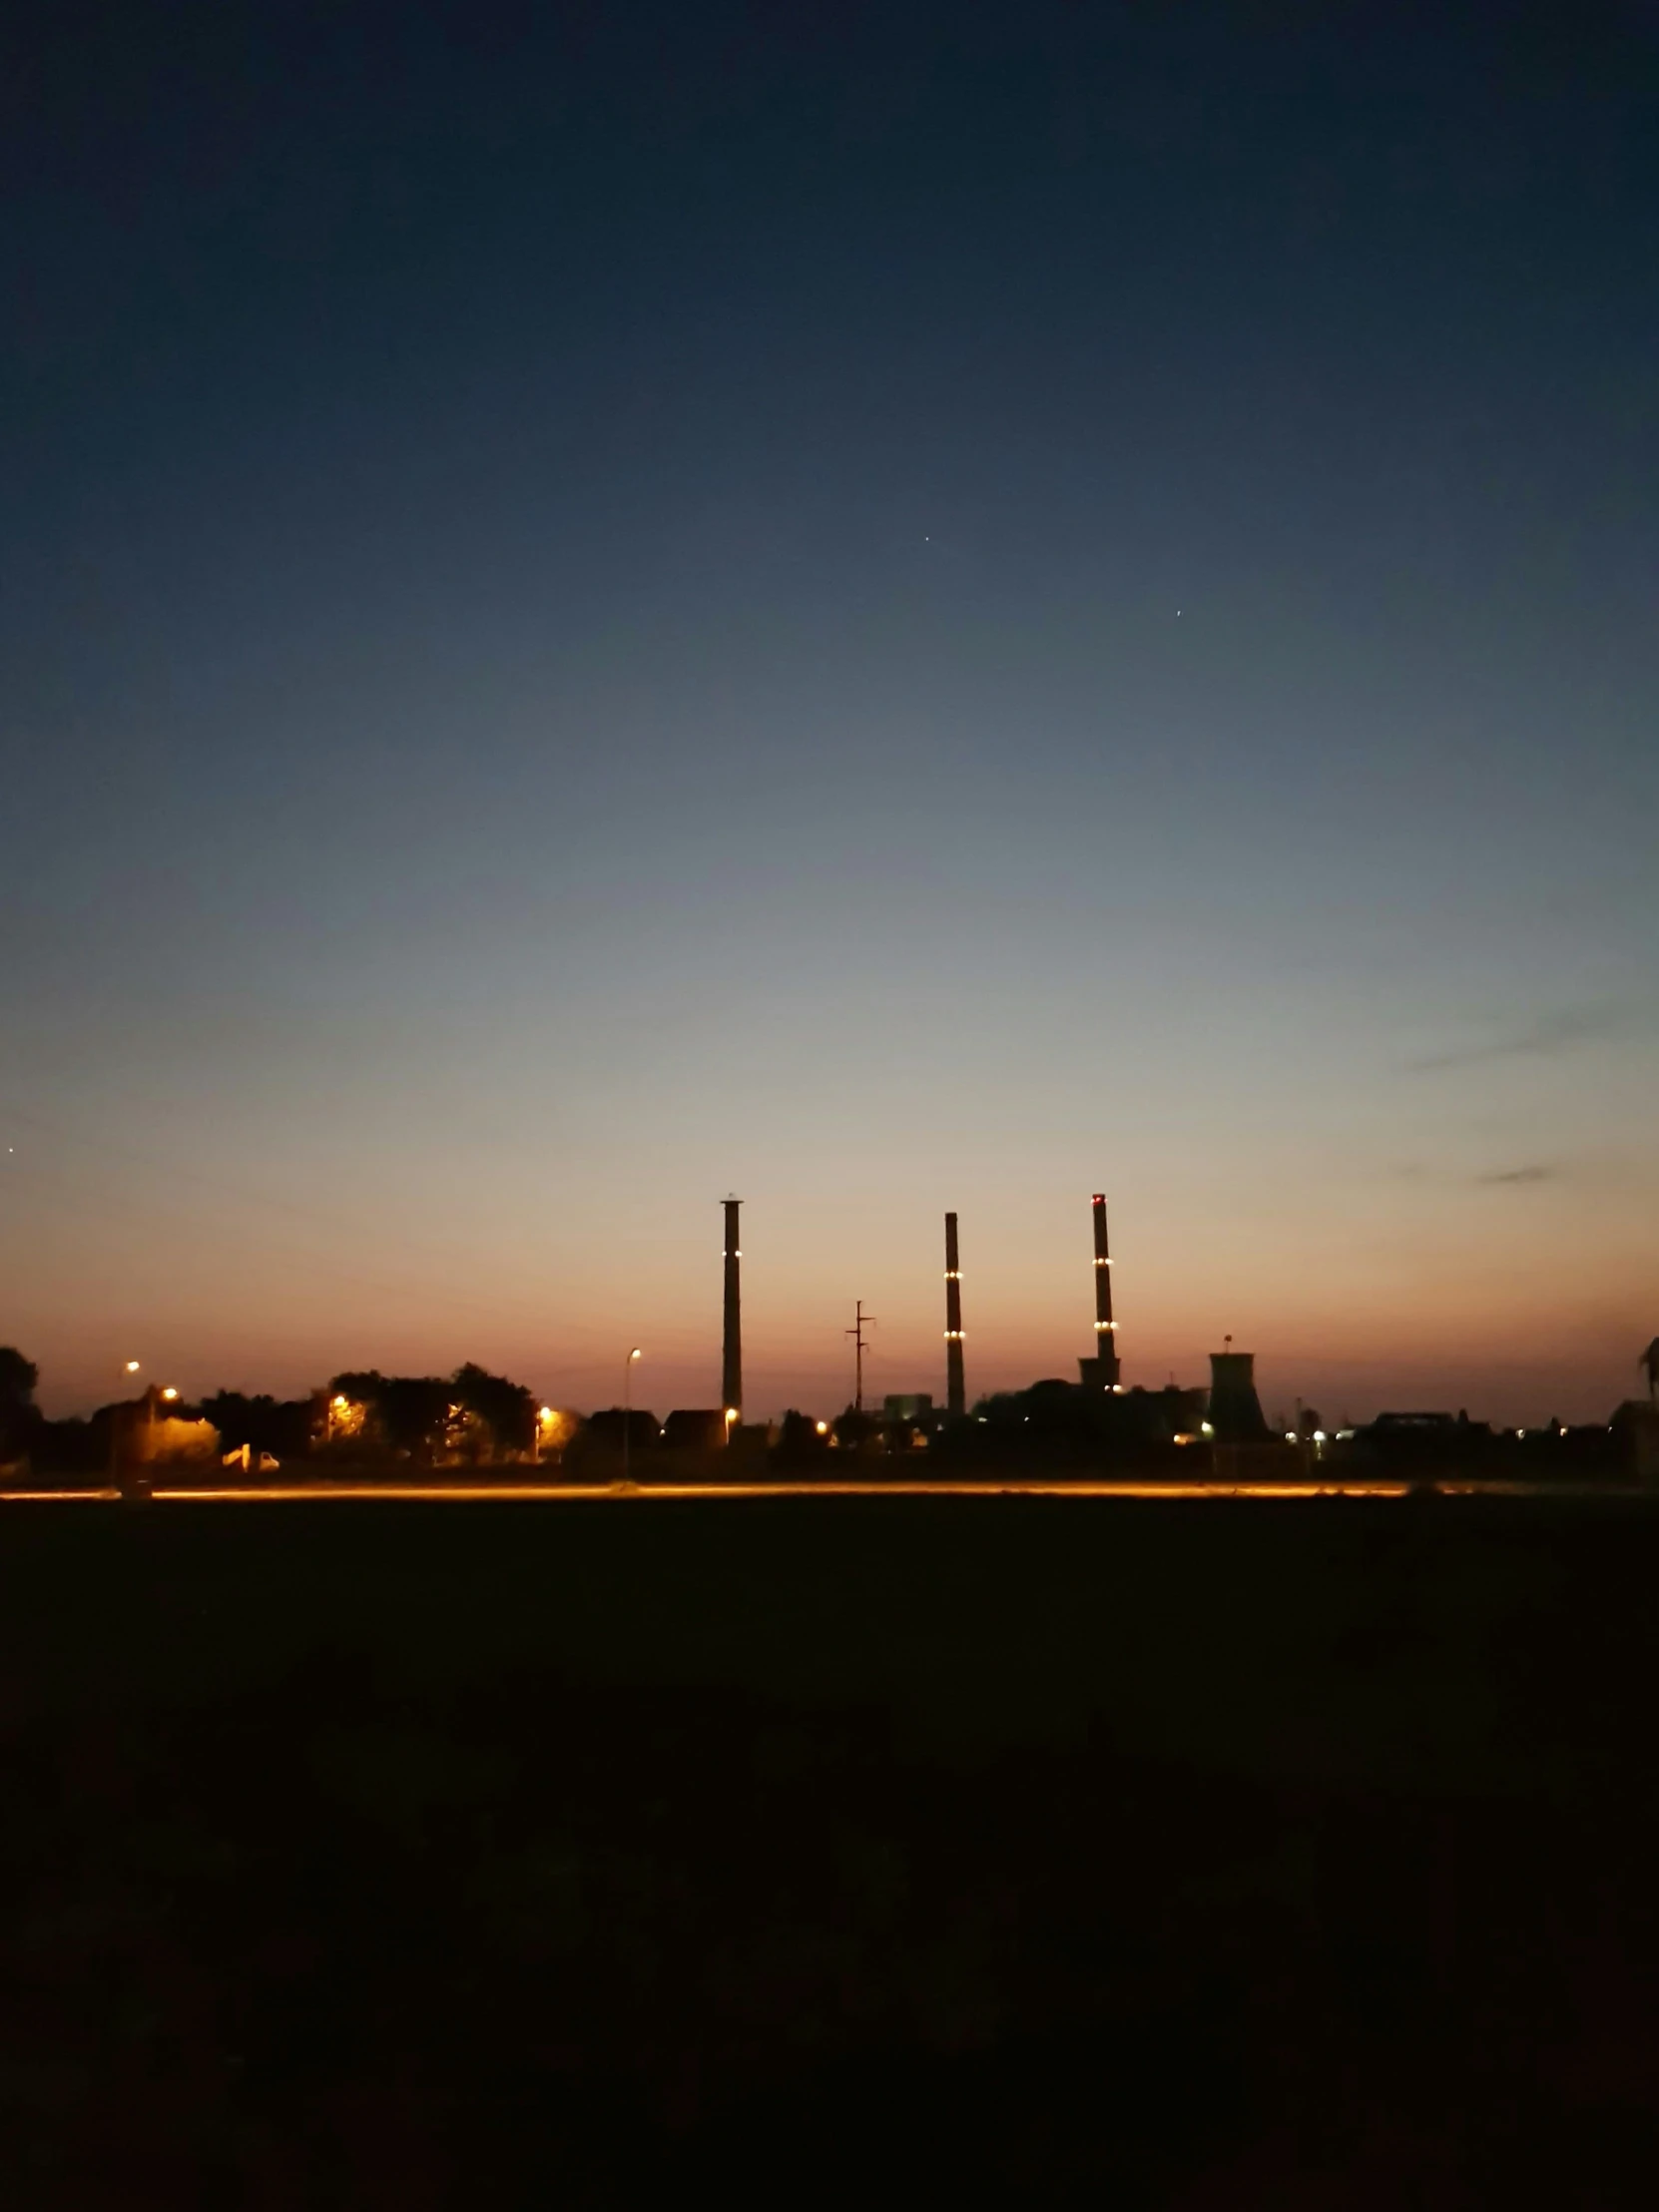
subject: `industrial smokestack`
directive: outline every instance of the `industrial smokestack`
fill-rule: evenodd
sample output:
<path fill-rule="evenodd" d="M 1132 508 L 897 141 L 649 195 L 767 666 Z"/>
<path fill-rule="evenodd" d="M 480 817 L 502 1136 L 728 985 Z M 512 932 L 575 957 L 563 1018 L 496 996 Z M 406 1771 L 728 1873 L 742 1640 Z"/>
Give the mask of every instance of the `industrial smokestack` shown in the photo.
<path fill-rule="evenodd" d="M 741 1260 L 740 1199 L 730 1198 L 725 1202 L 723 1396 L 723 1408 L 728 1415 L 735 1414 L 741 1419 L 743 1400 L 740 1264 Z"/>
<path fill-rule="evenodd" d="M 947 1389 L 947 1410 L 952 1417 L 965 1414 L 965 1387 L 957 1225 L 957 1215 L 951 1211 L 945 1215 Z"/>
<path fill-rule="evenodd" d="M 1117 1353 L 1116 1326 L 1113 1316 L 1112 1280 L 1108 1236 L 1107 1207 L 1105 1195 L 1096 1193 L 1092 1199 L 1097 1353 L 1100 1364 L 1100 1381 L 1105 1387 L 1116 1387 L 1120 1378 L 1120 1364 Z"/>
<path fill-rule="evenodd" d="M 1116 1346 L 1116 1325 L 1114 1320 L 1106 1202 L 1104 1194 L 1096 1193 L 1092 1200 L 1094 1255 L 1095 1307 L 1095 1350 L 1093 1359 L 1080 1362 L 1084 1383 L 1112 1391 L 1119 1386 L 1121 1369 Z"/>

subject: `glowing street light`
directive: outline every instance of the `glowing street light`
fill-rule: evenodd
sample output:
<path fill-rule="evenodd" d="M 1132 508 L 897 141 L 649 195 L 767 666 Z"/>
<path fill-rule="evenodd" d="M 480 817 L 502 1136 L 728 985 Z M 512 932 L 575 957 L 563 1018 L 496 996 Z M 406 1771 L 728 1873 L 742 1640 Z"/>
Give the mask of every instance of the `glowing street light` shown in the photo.
<path fill-rule="evenodd" d="M 554 1407 L 545 1403 L 537 1406 L 532 1428 L 531 1463 L 540 1464 L 543 1446 L 553 1438 L 558 1426 L 558 1417 Z"/>
<path fill-rule="evenodd" d="M 177 1400 L 180 1394 L 178 1388 L 174 1386 L 168 1386 L 162 1389 L 161 1394 L 163 1399 L 171 1402 Z"/>
<path fill-rule="evenodd" d="M 125 1365 L 125 1372 L 130 1375 L 137 1374 L 140 1370 L 140 1362 L 136 1360 L 129 1360 Z"/>

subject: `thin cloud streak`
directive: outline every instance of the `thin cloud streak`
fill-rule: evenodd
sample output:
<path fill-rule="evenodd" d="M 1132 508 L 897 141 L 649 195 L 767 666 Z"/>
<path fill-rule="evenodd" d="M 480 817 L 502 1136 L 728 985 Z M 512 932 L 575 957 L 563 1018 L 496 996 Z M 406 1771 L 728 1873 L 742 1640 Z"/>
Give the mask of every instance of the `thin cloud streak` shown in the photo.
<path fill-rule="evenodd" d="M 1590 1007 L 1566 1008 L 1542 1016 L 1528 1029 L 1481 1044 L 1459 1047 L 1407 1061 L 1409 1073 L 1438 1072 L 1514 1058 L 1548 1057 L 1627 1028 L 1634 1012 L 1629 1006 L 1603 1005 Z"/>

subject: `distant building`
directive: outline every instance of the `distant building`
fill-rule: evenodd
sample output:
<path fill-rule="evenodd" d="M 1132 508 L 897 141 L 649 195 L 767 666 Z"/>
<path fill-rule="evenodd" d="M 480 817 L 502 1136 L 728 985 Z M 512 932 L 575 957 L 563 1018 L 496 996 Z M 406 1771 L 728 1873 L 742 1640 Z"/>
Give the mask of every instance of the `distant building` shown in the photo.
<path fill-rule="evenodd" d="M 630 1452 L 636 1455 L 643 1451 L 656 1452 L 662 1441 L 661 1426 L 653 1412 L 633 1407 L 626 1414 L 621 1406 L 595 1411 L 587 1421 L 567 1456 L 621 1455 L 623 1449 L 625 1429 Z"/>
<path fill-rule="evenodd" d="M 1475 1462 L 1487 1459 L 1496 1439 L 1488 1423 L 1471 1421 L 1466 1411 L 1412 1409 L 1382 1411 L 1373 1422 L 1356 1427 L 1346 1440 L 1351 1455 L 1387 1469 L 1460 1467 L 1470 1472 Z"/>
<path fill-rule="evenodd" d="M 882 1399 L 882 1420 L 901 1422 L 927 1422 L 933 1418 L 934 1403 L 931 1393 L 925 1392 L 888 1394 Z"/>
<path fill-rule="evenodd" d="M 667 1450 L 705 1452 L 723 1448 L 727 1441 L 728 1425 L 722 1408 L 678 1409 L 671 1411 L 662 1427 L 661 1444 Z"/>

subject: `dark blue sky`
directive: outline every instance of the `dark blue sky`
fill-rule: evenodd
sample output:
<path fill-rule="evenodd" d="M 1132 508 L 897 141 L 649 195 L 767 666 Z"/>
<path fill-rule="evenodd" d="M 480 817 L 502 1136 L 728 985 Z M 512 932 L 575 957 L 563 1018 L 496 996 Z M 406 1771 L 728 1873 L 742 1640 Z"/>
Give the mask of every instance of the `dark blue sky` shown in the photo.
<path fill-rule="evenodd" d="M 613 1342 L 649 1341 L 665 1406 L 715 1386 L 719 1196 L 749 1196 L 756 1404 L 839 1400 L 842 1305 L 877 1306 L 889 1386 L 926 1386 L 937 1359 L 937 1213 L 962 1212 L 973 1384 L 1060 1371 L 1087 1344 L 1087 1193 L 1114 1194 L 1126 1367 L 1156 1382 L 1234 1331 L 1286 1396 L 1471 1395 L 1499 1412 L 1600 1409 L 1656 1324 L 1656 461 L 1659 13 L 1652 7 L 898 6 L 241 7 L 42 8 L 0 54 L 9 335 L 0 390 L 0 731 L 9 836 L 0 893 L 5 1292 L 0 1329 L 44 1362 L 49 1401 L 94 1398 L 132 1343 L 186 1381 L 297 1386 L 337 1366 L 491 1359 L 578 1403 L 612 1396 Z"/>

